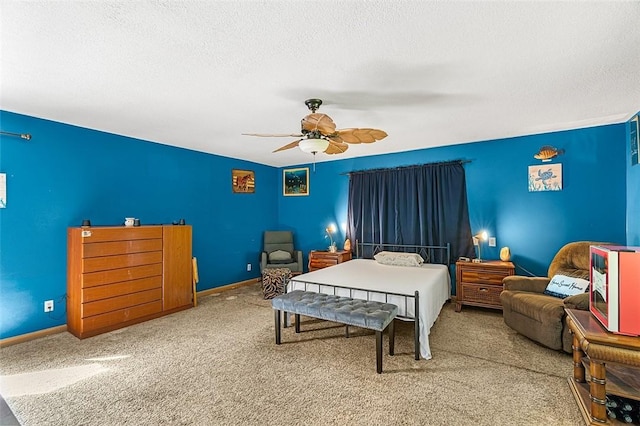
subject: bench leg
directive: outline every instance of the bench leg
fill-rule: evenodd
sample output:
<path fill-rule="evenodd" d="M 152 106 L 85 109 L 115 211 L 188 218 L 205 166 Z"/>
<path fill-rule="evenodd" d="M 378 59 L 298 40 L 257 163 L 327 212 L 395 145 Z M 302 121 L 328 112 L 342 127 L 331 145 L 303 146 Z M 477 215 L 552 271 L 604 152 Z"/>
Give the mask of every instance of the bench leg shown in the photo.
<path fill-rule="evenodd" d="M 416 289 L 414 298 L 415 302 L 414 313 L 415 311 L 414 328 L 414 340 L 415 360 L 420 360 L 420 344 L 419 339 L 420 335 L 419 302 L 419 294 Z"/>
<path fill-rule="evenodd" d="M 394 320 L 393 320 L 389 323 L 388 327 L 389 341 L 389 355 L 393 356 L 394 354 L 395 340 L 395 333 Z"/>
<path fill-rule="evenodd" d="M 295 314 L 295 333 L 300 333 L 300 314 Z"/>
<path fill-rule="evenodd" d="M 378 374 L 382 373 L 382 331 L 377 331 L 376 329 L 376 370 Z"/>
<path fill-rule="evenodd" d="M 275 310 L 275 341 L 277 345 L 281 345 L 281 311 L 279 310 Z"/>
<path fill-rule="evenodd" d="M 345 325 L 345 337 L 348 338 L 350 337 L 349 330 L 349 325 Z"/>

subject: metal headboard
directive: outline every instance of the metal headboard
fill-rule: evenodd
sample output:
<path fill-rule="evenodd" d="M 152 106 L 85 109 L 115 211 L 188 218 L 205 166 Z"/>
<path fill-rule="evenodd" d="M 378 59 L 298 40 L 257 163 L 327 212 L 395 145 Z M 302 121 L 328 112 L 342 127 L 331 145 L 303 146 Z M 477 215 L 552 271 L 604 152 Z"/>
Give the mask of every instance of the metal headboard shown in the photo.
<path fill-rule="evenodd" d="M 362 243 L 356 240 L 355 247 L 355 258 L 360 258 L 371 259 L 376 254 L 382 251 L 387 251 L 413 253 L 417 253 L 424 259 L 425 263 L 440 263 L 446 265 L 450 264 L 451 257 L 450 252 L 451 252 L 450 243 L 443 245 L 411 245 L 395 244 L 373 243 Z"/>

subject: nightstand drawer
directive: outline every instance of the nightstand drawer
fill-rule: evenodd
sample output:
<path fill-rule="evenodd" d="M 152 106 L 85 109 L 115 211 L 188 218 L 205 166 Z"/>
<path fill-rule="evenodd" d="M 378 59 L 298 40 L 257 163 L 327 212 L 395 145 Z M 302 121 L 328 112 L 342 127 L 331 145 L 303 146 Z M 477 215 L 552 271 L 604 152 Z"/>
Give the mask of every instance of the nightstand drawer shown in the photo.
<path fill-rule="evenodd" d="M 335 265 L 338 264 L 338 259 L 334 257 L 335 258 L 311 258 L 309 264 L 310 268 L 322 268 Z"/>
<path fill-rule="evenodd" d="M 504 277 L 511 275 L 505 270 L 462 270 L 461 274 L 462 282 L 482 283 L 502 286 L 502 281 Z"/>
<path fill-rule="evenodd" d="M 470 284 L 462 283 L 461 287 L 462 291 L 462 299 L 466 302 L 474 302 L 500 306 L 500 300 L 499 296 L 503 289 L 502 285 L 498 286 L 492 285 Z"/>

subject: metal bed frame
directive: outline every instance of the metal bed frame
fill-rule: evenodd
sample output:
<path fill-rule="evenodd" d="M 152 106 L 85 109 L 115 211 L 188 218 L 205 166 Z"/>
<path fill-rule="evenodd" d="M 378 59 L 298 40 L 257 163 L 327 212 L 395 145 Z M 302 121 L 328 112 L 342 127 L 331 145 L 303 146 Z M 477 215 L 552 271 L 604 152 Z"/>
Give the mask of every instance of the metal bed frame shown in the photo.
<path fill-rule="evenodd" d="M 398 315 L 397 318 L 414 321 L 414 345 L 415 359 L 420 360 L 419 327 L 419 292 L 416 290 L 413 295 L 409 294 L 389 292 L 385 291 L 363 289 L 309 281 L 301 281 L 294 277 L 285 284 L 285 293 L 290 281 L 294 281 L 299 284 L 304 284 L 304 290 L 308 291 L 309 285 L 318 286 L 318 292 L 321 292 L 321 287 L 331 287 L 333 290 L 333 295 L 336 295 L 336 289 L 344 289 L 349 290 L 349 297 L 353 298 L 354 291 L 365 292 L 368 300 L 371 294 L 380 294 L 385 296 L 385 303 L 389 303 L 389 296 L 397 296 L 404 297 L 405 303 L 405 311 L 406 315 Z M 417 253 L 421 255 L 427 264 L 429 260 L 437 258 L 433 255 L 437 250 L 441 250 L 446 253 L 443 264 L 449 266 L 450 260 L 450 244 L 439 246 L 405 245 L 393 244 L 369 243 L 360 243 L 356 240 L 356 258 L 373 258 L 374 255 L 382 251 L 389 251 L 413 253 Z M 408 311 L 408 304 L 410 298 L 414 298 L 414 313 L 413 317 L 409 316 Z M 364 249 L 370 249 L 370 257 L 364 257 Z M 288 327 L 289 315 L 285 315 L 284 327 Z"/>
<path fill-rule="evenodd" d="M 440 250 L 447 254 L 442 256 L 443 262 L 438 262 L 448 266 L 450 264 L 451 256 L 451 250 L 450 243 L 446 243 L 446 245 L 409 245 L 395 244 L 373 243 L 361 243 L 356 240 L 355 248 L 356 250 L 356 258 L 371 258 L 381 251 L 388 251 L 414 253 L 420 254 L 426 263 L 435 263 L 430 261 L 436 258 L 436 251 Z"/>

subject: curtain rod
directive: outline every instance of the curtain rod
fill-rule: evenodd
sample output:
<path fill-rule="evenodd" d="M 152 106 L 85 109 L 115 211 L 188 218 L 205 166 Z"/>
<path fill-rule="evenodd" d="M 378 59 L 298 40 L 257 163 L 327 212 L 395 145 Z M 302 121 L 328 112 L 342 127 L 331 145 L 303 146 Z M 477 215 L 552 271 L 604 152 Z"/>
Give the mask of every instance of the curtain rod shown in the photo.
<path fill-rule="evenodd" d="M 0 131 L 0 135 L 10 136 L 14 137 L 18 137 L 22 139 L 29 140 L 31 139 L 31 135 L 27 133 L 15 133 L 3 131 Z"/>
<path fill-rule="evenodd" d="M 370 173 L 382 171 L 397 170 L 422 167 L 427 166 L 437 165 L 456 164 L 464 164 L 469 163 L 473 160 L 460 159 L 455 160 L 451 160 L 439 162 L 427 163 L 403 166 L 384 168 L 371 169 L 361 170 L 354 171 L 341 173 L 341 175 L 347 175 L 365 173 Z"/>

